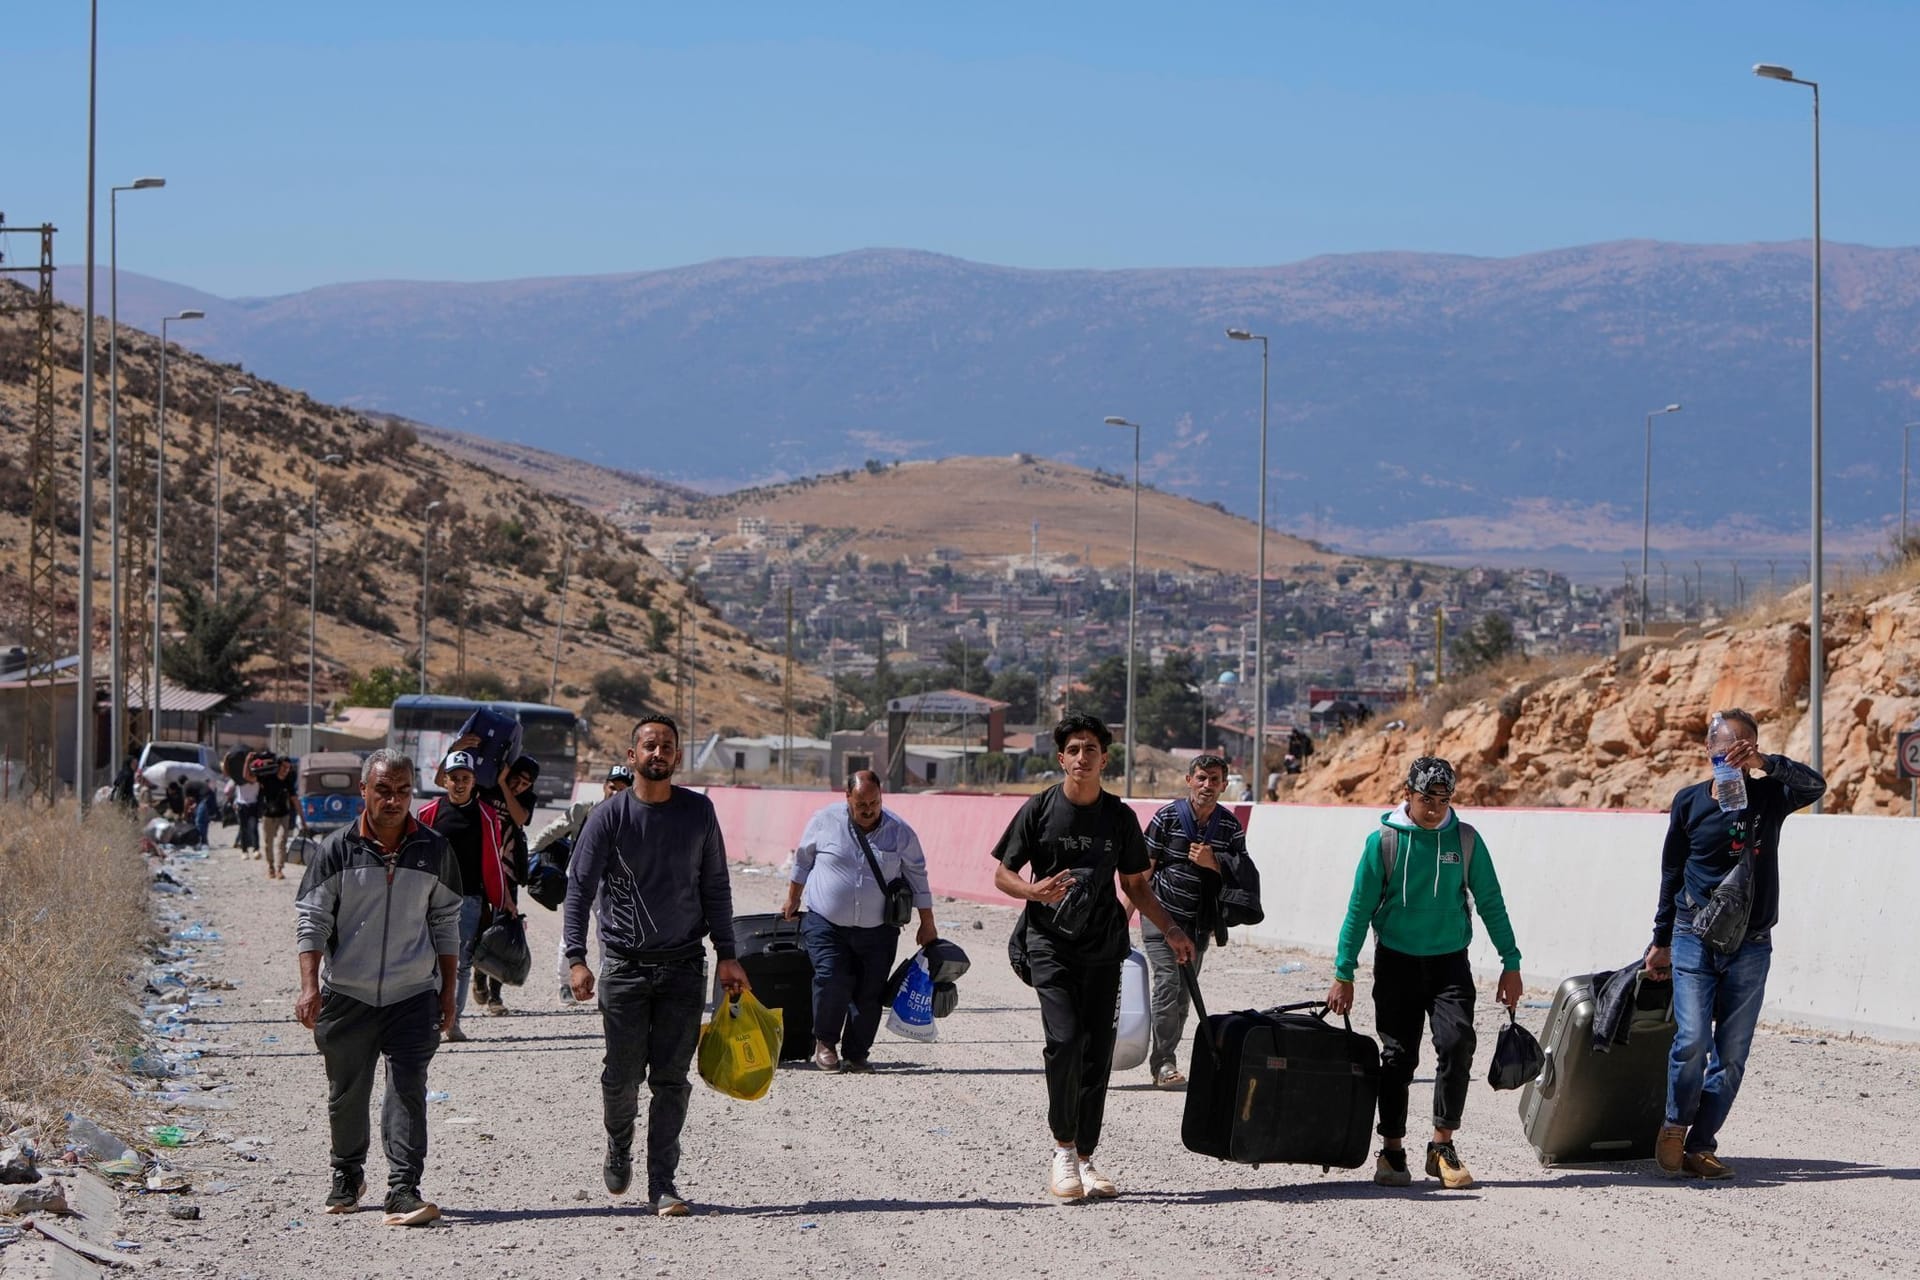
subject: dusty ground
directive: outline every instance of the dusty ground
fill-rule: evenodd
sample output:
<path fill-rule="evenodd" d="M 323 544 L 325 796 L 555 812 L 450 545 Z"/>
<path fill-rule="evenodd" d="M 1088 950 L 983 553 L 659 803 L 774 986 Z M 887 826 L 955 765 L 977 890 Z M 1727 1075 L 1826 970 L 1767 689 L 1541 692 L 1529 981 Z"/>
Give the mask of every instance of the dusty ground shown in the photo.
<path fill-rule="evenodd" d="M 324 1077 L 309 1036 L 293 1022 L 292 879 L 274 883 L 224 848 L 195 872 L 199 897 L 172 901 L 223 936 L 199 947 L 201 969 L 239 984 L 196 1028 L 221 1049 L 198 1063 L 200 1084 L 231 1084 L 231 1111 L 204 1114 L 210 1138 L 173 1153 L 194 1182 L 191 1193 L 124 1200 L 118 1234 L 141 1243 L 139 1269 L 200 1276 L 527 1276 L 546 1280 L 606 1276 L 1000 1275 L 1645 1276 L 1749 1269 L 1759 1259 L 1773 1276 L 1914 1273 L 1920 1237 L 1913 1215 L 1920 1050 L 1762 1032 L 1722 1148 L 1742 1176 L 1729 1186 L 1656 1181 L 1645 1164 L 1543 1171 L 1520 1134 L 1515 1099 L 1476 1083 L 1459 1143 L 1482 1185 L 1468 1193 L 1374 1188 L 1363 1172 L 1228 1165 L 1184 1151 L 1178 1137 L 1182 1098 L 1153 1090 L 1142 1067 L 1118 1079 L 1099 1160 L 1125 1193 L 1116 1203 L 1053 1206 L 1041 1192 L 1048 1152 L 1036 1003 L 1003 961 L 1008 910 L 942 902 L 944 930 L 968 948 L 976 963 L 938 1043 L 921 1047 L 881 1032 L 874 1077 L 829 1076 L 789 1067 L 762 1103 L 735 1103 L 696 1084 L 680 1181 L 698 1216 L 659 1221 L 600 1187 L 599 1018 L 561 1007 L 540 963 L 533 984 L 510 992 L 511 1017 L 469 1019 L 473 1042 L 443 1047 L 433 1066 L 434 1118 L 426 1191 L 447 1213 L 437 1230 L 385 1229 L 376 1213 L 328 1218 Z M 1205 985 L 1215 1009 L 1274 1004 L 1321 994 L 1331 973 L 1326 960 L 1234 944 L 1210 956 Z M 769 868 L 743 868 L 734 877 L 741 910 L 771 909 L 781 881 Z M 558 917 L 533 907 L 537 955 L 551 957 Z M 268 1139 L 249 1162 L 213 1137 Z M 200 1222 L 172 1221 L 164 1209 L 185 1199 L 202 1207 Z M 377 1138 L 368 1181 L 385 1185 Z M 1482 1058 L 1496 1023 L 1482 1005 Z M 1429 1079 L 1423 1070 L 1413 1109 L 1424 1112 Z"/>

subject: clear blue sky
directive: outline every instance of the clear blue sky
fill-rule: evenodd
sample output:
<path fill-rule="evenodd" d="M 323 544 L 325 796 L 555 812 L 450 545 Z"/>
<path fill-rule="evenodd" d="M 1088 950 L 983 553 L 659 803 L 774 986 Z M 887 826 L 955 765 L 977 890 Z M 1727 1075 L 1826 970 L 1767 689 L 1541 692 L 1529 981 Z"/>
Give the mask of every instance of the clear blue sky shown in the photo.
<path fill-rule="evenodd" d="M 1908 3 L 1310 3 L 1294 0 L 1187 3 L 847 4 L 432 0 L 290 4 L 269 0 L 102 0 L 101 259 L 105 259 L 105 185 L 160 173 L 170 189 L 123 198 L 122 266 L 232 296 L 369 278 L 476 279 L 648 269 L 737 255 L 815 255 L 884 244 L 1021 266 L 1256 265 L 1348 251 L 1411 249 L 1497 255 L 1632 236 L 1704 242 L 1796 239 L 1808 234 L 1807 91 L 1753 78 L 1753 61 L 1781 61 L 1824 83 L 1827 236 L 1872 244 L 1913 243 L 1920 220 L 1919 5 Z M 12 224 L 58 221 L 62 262 L 81 259 L 85 169 L 85 3 L 60 0 L 0 12 L 0 79 L 10 111 L 0 147 L 0 208 Z"/>

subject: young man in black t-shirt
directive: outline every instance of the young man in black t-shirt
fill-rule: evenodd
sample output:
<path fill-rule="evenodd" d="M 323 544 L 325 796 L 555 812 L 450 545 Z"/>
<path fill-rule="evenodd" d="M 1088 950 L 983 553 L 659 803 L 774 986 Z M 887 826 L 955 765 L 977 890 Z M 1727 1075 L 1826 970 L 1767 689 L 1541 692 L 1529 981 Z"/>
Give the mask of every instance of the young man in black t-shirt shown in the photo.
<path fill-rule="evenodd" d="M 1014 818 L 994 849 L 996 889 L 1027 904 L 1017 928 L 1024 931 L 1032 984 L 1041 1003 L 1050 1124 L 1054 1145 L 1048 1191 L 1059 1199 L 1113 1198 L 1117 1187 L 1091 1164 L 1102 1124 L 1113 1049 L 1121 967 L 1129 949 L 1126 917 L 1113 890 L 1115 875 L 1132 904 L 1165 935 L 1168 948 L 1180 964 L 1193 961 L 1194 944 L 1155 899 L 1150 886 L 1148 853 L 1137 818 L 1124 802 L 1100 788 L 1113 735 L 1100 720 L 1071 713 L 1052 731 L 1065 781 L 1031 798 Z"/>

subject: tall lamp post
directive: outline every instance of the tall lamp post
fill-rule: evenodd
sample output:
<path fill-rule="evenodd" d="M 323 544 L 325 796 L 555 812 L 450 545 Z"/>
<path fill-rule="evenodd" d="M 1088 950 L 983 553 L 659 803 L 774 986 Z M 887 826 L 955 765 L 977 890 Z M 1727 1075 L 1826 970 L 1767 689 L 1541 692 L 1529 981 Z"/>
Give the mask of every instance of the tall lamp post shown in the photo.
<path fill-rule="evenodd" d="M 1909 556 L 1908 527 L 1908 499 L 1912 432 L 1916 428 L 1920 428 L 1920 421 L 1903 425 L 1900 539 L 1897 553 L 1902 560 Z"/>
<path fill-rule="evenodd" d="M 110 286 L 109 353 L 109 486 L 111 563 L 110 586 L 113 598 L 110 610 L 110 657 L 112 692 L 110 731 L 116 761 L 127 743 L 128 713 L 124 698 L 126 688 L 123 585 L 121 581 L 122 501 L 120 474 L 120 432 L 117 413 L 118 376 L 117 371 L 117 195 L 122 191 L 157 189 L 165 186 L 165 178 L 142 176 L 129 185 L 110 187 Z"/>
<path fill-rule="evenodd" d="M 212 583 L 214 599 L 217 604 L 221 597 L 220 573 L 221 567 L 222 475 L 222 406 L 226 398 L 251 396 L 251 389 L 245 385 L 237 385 L 227 388 L 216 396 L 216 412 L 214 430 L 214 456 L 213 551 Z"/>
<path fill-rule="evenodd" d="M 1797 77 L 1785 66 L 1761 63 L 1752 67 L 1756 76 L 1808 87 L 1812 95 L 1812 359 L 1811 426 L 1811 548 L 1809 571 L 1811 605 L 1809 671 L 1810 766 L 1817 772 L 1823 771 L 1823 690 L 1824 678 L 1823 613 L 1822 338 L 1822 247 L 1820 197 L 1819 83 Z M 1821 800 L 1814 801 L 1813 812 L 1822 812 Z"/>
<path fill-rule="evenodd" d="M 1262 370 L 1259 481 L 1258 553 L 1255 599 L 1255 730 L 1252 769 L 1249 776 L 1255 798 L 1265 795 L 1265 730 L 1268 692 L 1265 678 L 1264 611 L 1264 586 L 1266 574 L 1266 546 L 1268 515 L 1267 489 L 1268 475 L 1269 338 L 1241 328 L 1231 328 L 1226 331 L 1227 338 L 1238 341 L 1257 341 L 1261 344 Z"/>
<path fill-rule="evenodd" d="M 421 637 L 419 657 L 419 692 L 424 696 L 428 691 L 428 670 L 427 666 L 428 632 L 430 612 L 429 556 L 431 540 L 433 511 L 444 504 L 437 500 L 427 504 L 424 514 L 425 526 L 423 532 L 422 555 Z"/>
<path fill-rule="evenodd" d="M 1135 687 L 1138 544 L 1140 452 L 1140 425 L 1117 416 L 1109 416 L 1104 419 L 1106 425 L 1133 430 L 1132 525 L 1129 582 L 1128 647 L 1126 671 L 1125 795 L 1130 798 L 1134 795 L 1136 743 Z"/>
<path fill-rule="evenodd" d="M 78 559 L 75 766 L 74 783 L 79 812 L 84 816 L 91 804 L 95 730 L 96 691 L 93 670 L 93 558 L 95 529 L 93 459 L 95 390 L 94 367 L 96 180 L 96 137 L 98 0 L 90 3 L 85 244 L 85 271 L 82 370 L 82 416 L 79 465 L 80 474 Z M 48 791 L 57 790 L 57 769 Z"/>
<path fill-rule="evenodd" d="M 1645 465 L 1643 483 L 1643 541 L 1640 574 L 1639 607 L 1639 629 L 1643 639 L 1647 633 L 1649 582 L 1650 497 L 1652 423 L 1655 416 L 1680 412 L 1682 405 L 1675 403 L 1645 414 Z"/>
<path fill-rule="evenodd" d="M 198 320 L 204 318 L 204 311 L 188 309 L 161 319 L 161 342 L 158 363 L 158 385 L 156 415 L 153 621 L 150 692 L 147 705 L 150 737 L 159 738 L 162 666 L 162 624 L 164 612 L 164 589 L 163 582 L 165 495 L 164 476 L 166 366 L 168 347 L 167 326 L 174 321 Z"/>
<path fill-rule="evenodd" d="M 307 733 L 306 752 L 311 753 L 314 749 L 313 734 L 314 722 L 316 651 L 319 476 L 316 472 L 311 501 L 310 534 L 310 601 L 307 700 Z M 323 464 L 333 464 L 342 460 L 342 454 L 328 454 L 323 457 Z"/>

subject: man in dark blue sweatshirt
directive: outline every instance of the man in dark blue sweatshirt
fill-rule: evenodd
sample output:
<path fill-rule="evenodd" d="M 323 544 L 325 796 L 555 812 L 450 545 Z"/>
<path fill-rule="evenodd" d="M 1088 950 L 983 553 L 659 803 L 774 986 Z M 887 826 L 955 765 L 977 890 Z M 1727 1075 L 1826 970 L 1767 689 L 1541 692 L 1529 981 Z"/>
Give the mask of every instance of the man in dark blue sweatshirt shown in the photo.
<path fill-rule="evenodd" d="M 1710 780 L 1690 785 L 1676 794 L 1663 850 L 1661 883 L 1646 969 L 1654 979 L 1673 978 L 1676 1030 L 1670 1059 L 1665 1121 L 1656 1142 L 1656 1165 L 1666 1175 L 1726 1179 L 1733 1171 L 1716 1157 L 1717 1135 L 1737 1095 L 1761 1009 L 1771 958 L 1770 931 L 1777 921 L 1779 901 L 1778 840 L 1785 818 L 1819 799 L 1827 789 L 1823 778 L 1806 764 L 1759 752 L 1757 720 L 1745 710 L 1729 709 L 1718 714 L 1736 733 L 1724 761 L 1746 774 L 1746 807 L 1723 811 Z M 1743 858 L 1751 858 L 1752 896 L 1746 936 L 1732 955 L 1714 951 L 1692 930 L 1695 917 Z"/>
<path fill-rule="evenodd" d="M 606 1041 L 602 1086 L 607 1148 L 602 1174 L 609 1192 L 621 1195 L 630 1183 L 639 1086 L 644 1076 L 650 1087 L 646 1152 L 649 1203 L 660 1217 L 680 1217 L 690 1212 L 675 1183 L 691 1089 L 688 1072 L 697 1044 L 705 998 L 703 937 L 712 935 L 721 985 L 732 995 L 749 987 L 736 955 L 731 894 L 723 840 L 712 804 L 705 796 L 670 784 L 679 760 L 677 724 L 665 715 L 648 715 L 636 725 L 628 757 L 637 776 L 635 786 L 602 802 L 588 815 L 569 863 L 563 934 L 571 990 L 579 1002 L 594 997 L 596 983 L 585 952 L 589 914 L 597 916 L 602 955 L 599 1001 Z"/>

